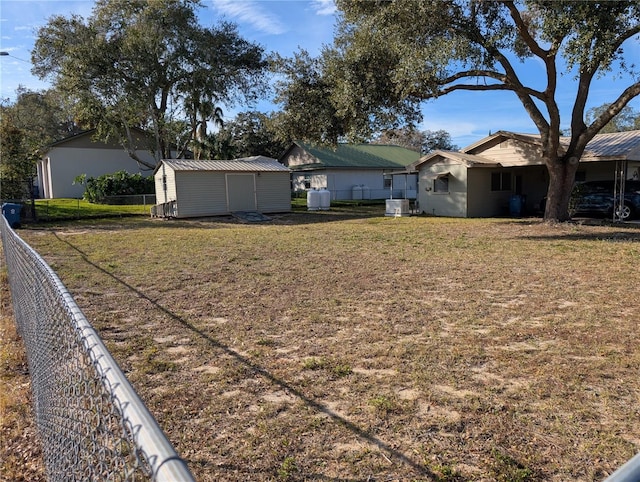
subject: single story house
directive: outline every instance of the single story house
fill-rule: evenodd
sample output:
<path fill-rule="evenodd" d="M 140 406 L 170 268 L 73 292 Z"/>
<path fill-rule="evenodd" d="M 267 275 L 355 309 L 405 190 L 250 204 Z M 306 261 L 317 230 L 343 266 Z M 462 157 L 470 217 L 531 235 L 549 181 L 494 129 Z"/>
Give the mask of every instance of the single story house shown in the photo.
<path fill-rule="evenodd" d="M 280 162 L 291 170 L 291 188 L 294 193 L 307 191 L 311 189 L 326 189 L 330 191 L 332 200 L 401 198 L 414 198 L 417 194 L 417 177 L 416 173 L 406 174 L 406 167 L 418 161 L 421 153 L 399 146 L 371 144 L 339 144 L 335 147 L 325 147 L 303 142 L 294 142 L 280 158 Z"/>
<path fill-rule="evenodd" d="M 421 158 L 415 166 L 419 177 L 418 203 L 420 212 L 434 215 L 460 217 L 491 217 L 509 214 L 510 201 L 514 195 L 520 196 L 524 213 L 538 212 L 542 199 L 546 196 L 549 182 L 547 168 L 542 159 L 540 137 L 532 134 L 520 134 L 504 131 L 499 131 L 457 152 L 436 150 Z M 617 163 L 623 163 L 627 179 L 638 179 L 640 172 L 640 130 L 614 133 L 599 134 L 588 144 L 579 164 L 576 181 L 585 181 L 613 179 Z M 562 143 L 569 143 L 569 138 L 561 138 Z"/>
<path fill-rule="evenodd" d="M 291 210 L 290 171 L 275 159 L 262 156 L 244 158 L 231 160 L 191 160 L 179 159 L 163 160 L 154 171 L 155 189 L 157 205 L 152 208 L 152 215 L 162 217 L 172 217 L 181 218 L 223 215 L 244 211 L 257 211 L 263 213 L 287 212 Z"/>
<path fill-rule="evenodd" d="M 145 176 L 152 175 L 156 162 L 153 155 L 146 147 L 146 141 L 143 134 L 139 133 L 136 153 L 147 165 L 141 164 L 134 160 L 122 146 L 115 142 L 105 142 L 94 140 L 95 130 L 89 130 L 51 144 L 37 164 L 37 178 L 38 194 L 40 198 L 81 198 L 85 189 L 82 184 L 74 184 L 75 178 L 84 174 L 88 177 L 95 177 L 123 170 L 131 174 L 139 173 Z"/>

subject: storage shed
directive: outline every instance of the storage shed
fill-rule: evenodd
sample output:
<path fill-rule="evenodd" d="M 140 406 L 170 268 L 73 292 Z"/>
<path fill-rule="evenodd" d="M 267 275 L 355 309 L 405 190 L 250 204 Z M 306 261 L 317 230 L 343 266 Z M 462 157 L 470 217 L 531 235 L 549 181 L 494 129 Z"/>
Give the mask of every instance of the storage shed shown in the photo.
<path fill-rule="evenodd" d="M 290 173 L 289 169 L 274 159 L 262 156 L 244 158 L 231 160 L 194 160 L 174 159 L 161 161 L 154 173 L 156 197 L 158 204 L 152 208 L 152 216 L 183 218 L 230 214 L 236 212 L 257 211 L 263 213 L 287 212 L 291 211 Z"/>

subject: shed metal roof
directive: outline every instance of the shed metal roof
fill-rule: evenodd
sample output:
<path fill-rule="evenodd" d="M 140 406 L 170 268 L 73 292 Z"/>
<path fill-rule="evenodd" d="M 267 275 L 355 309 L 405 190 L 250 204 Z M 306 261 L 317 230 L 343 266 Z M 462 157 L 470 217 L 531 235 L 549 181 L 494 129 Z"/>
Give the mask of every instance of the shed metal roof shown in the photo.
<path fill-rule="evenodd" d="M 296 170 L 305 169 L 331 168 L 382 169 L 401 169 L 418 160 L 421 155 L 417 152 L 400 146 L 376 144 L 338 144 L 335 148 L 318 146 L 313 144 L 297 141 L 296 144 L 313 156 L 319 162 L 300 166 L 295 166 Z"/>
<path fill-rule="evenodd" d="M 245 172 L 289 172 L 288 168 L 280 163 L 275 159 L 263 156 L 254 156 L 250 157 L 230 160 L 197 160 L 175 159 L 168 159 L 162 161 L 166 166 L 176 171 L 222 171 Z"/>

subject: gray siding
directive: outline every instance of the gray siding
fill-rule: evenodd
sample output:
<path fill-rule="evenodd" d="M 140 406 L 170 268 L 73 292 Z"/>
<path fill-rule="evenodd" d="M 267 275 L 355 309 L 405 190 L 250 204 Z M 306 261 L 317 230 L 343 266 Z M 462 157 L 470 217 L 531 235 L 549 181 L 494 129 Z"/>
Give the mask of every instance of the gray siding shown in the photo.
<path fill-rule="evenodd" d="M 182 218 L 221 215 L 229 214 L 226 177 L 228 173 L 224 171 L 176 171 L 163 164 L 155 175 L 155 183 L 157 202 L 177 201 L 177 217 Z M 264 213 L 287 212 L 291 211 L 290 179 L 288 171 L 284 172 L 255 172 L 257 203 L 257 210 Z M 162 182 L 163 170 L 166 177 L 166 200 Z"/>
<path fill-rule="evenodd" d="M 227 207 L 225 173 L 218 172 L 180 171 L 176 173 L 176 194 L 178 217 L 193 217 L 226 214 L 228 213 Z"/>
<path fill-rule="evenodd" d="M 257 210 L 264 213 L 289 212 L 291 208 L 290 177 L 288 172 L 264 172 L 256 177 L 257 205 Z"/>

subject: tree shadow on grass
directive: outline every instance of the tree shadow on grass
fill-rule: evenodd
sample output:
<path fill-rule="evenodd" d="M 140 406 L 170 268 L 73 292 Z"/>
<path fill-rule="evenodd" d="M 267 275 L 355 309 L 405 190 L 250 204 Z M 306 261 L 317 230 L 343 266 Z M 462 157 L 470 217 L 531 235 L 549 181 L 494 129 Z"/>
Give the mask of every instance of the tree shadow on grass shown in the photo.
<path fill-rule="evenodd" d="M 194 326 L 181 317 L 151 298 L 146 294 L 89 259 L 88 255 L 79 248 L 67 240 L 60 237 L 54 232 L 54 236 L 61 242 L 80 254 L 83 261 L 120 284 L 140 298 L 151 304 L 154 308 L 206 341 L 210 346 L 220 350 L 227 354 L 256 374 L 285 390 L 304 402 L 308 406 L 317 411 L 325 414 L 360 438 L 365 440 L 377 447 L 391 458 L 414 469 L 418 474 L 429 477 L 434 480 L 438 480 L 438 476 L 423 465 L 413 460 L 403 453 L 393 448 L 347 419 L 334 412 L 324 405 L 308 397 L 298 389 L 286 381 L 278 378 L 262 367 Z M 318 474 L 305 474 L 306 480 L 320 480 L 349 482 L 349 479 L 337 479 Z"/>

